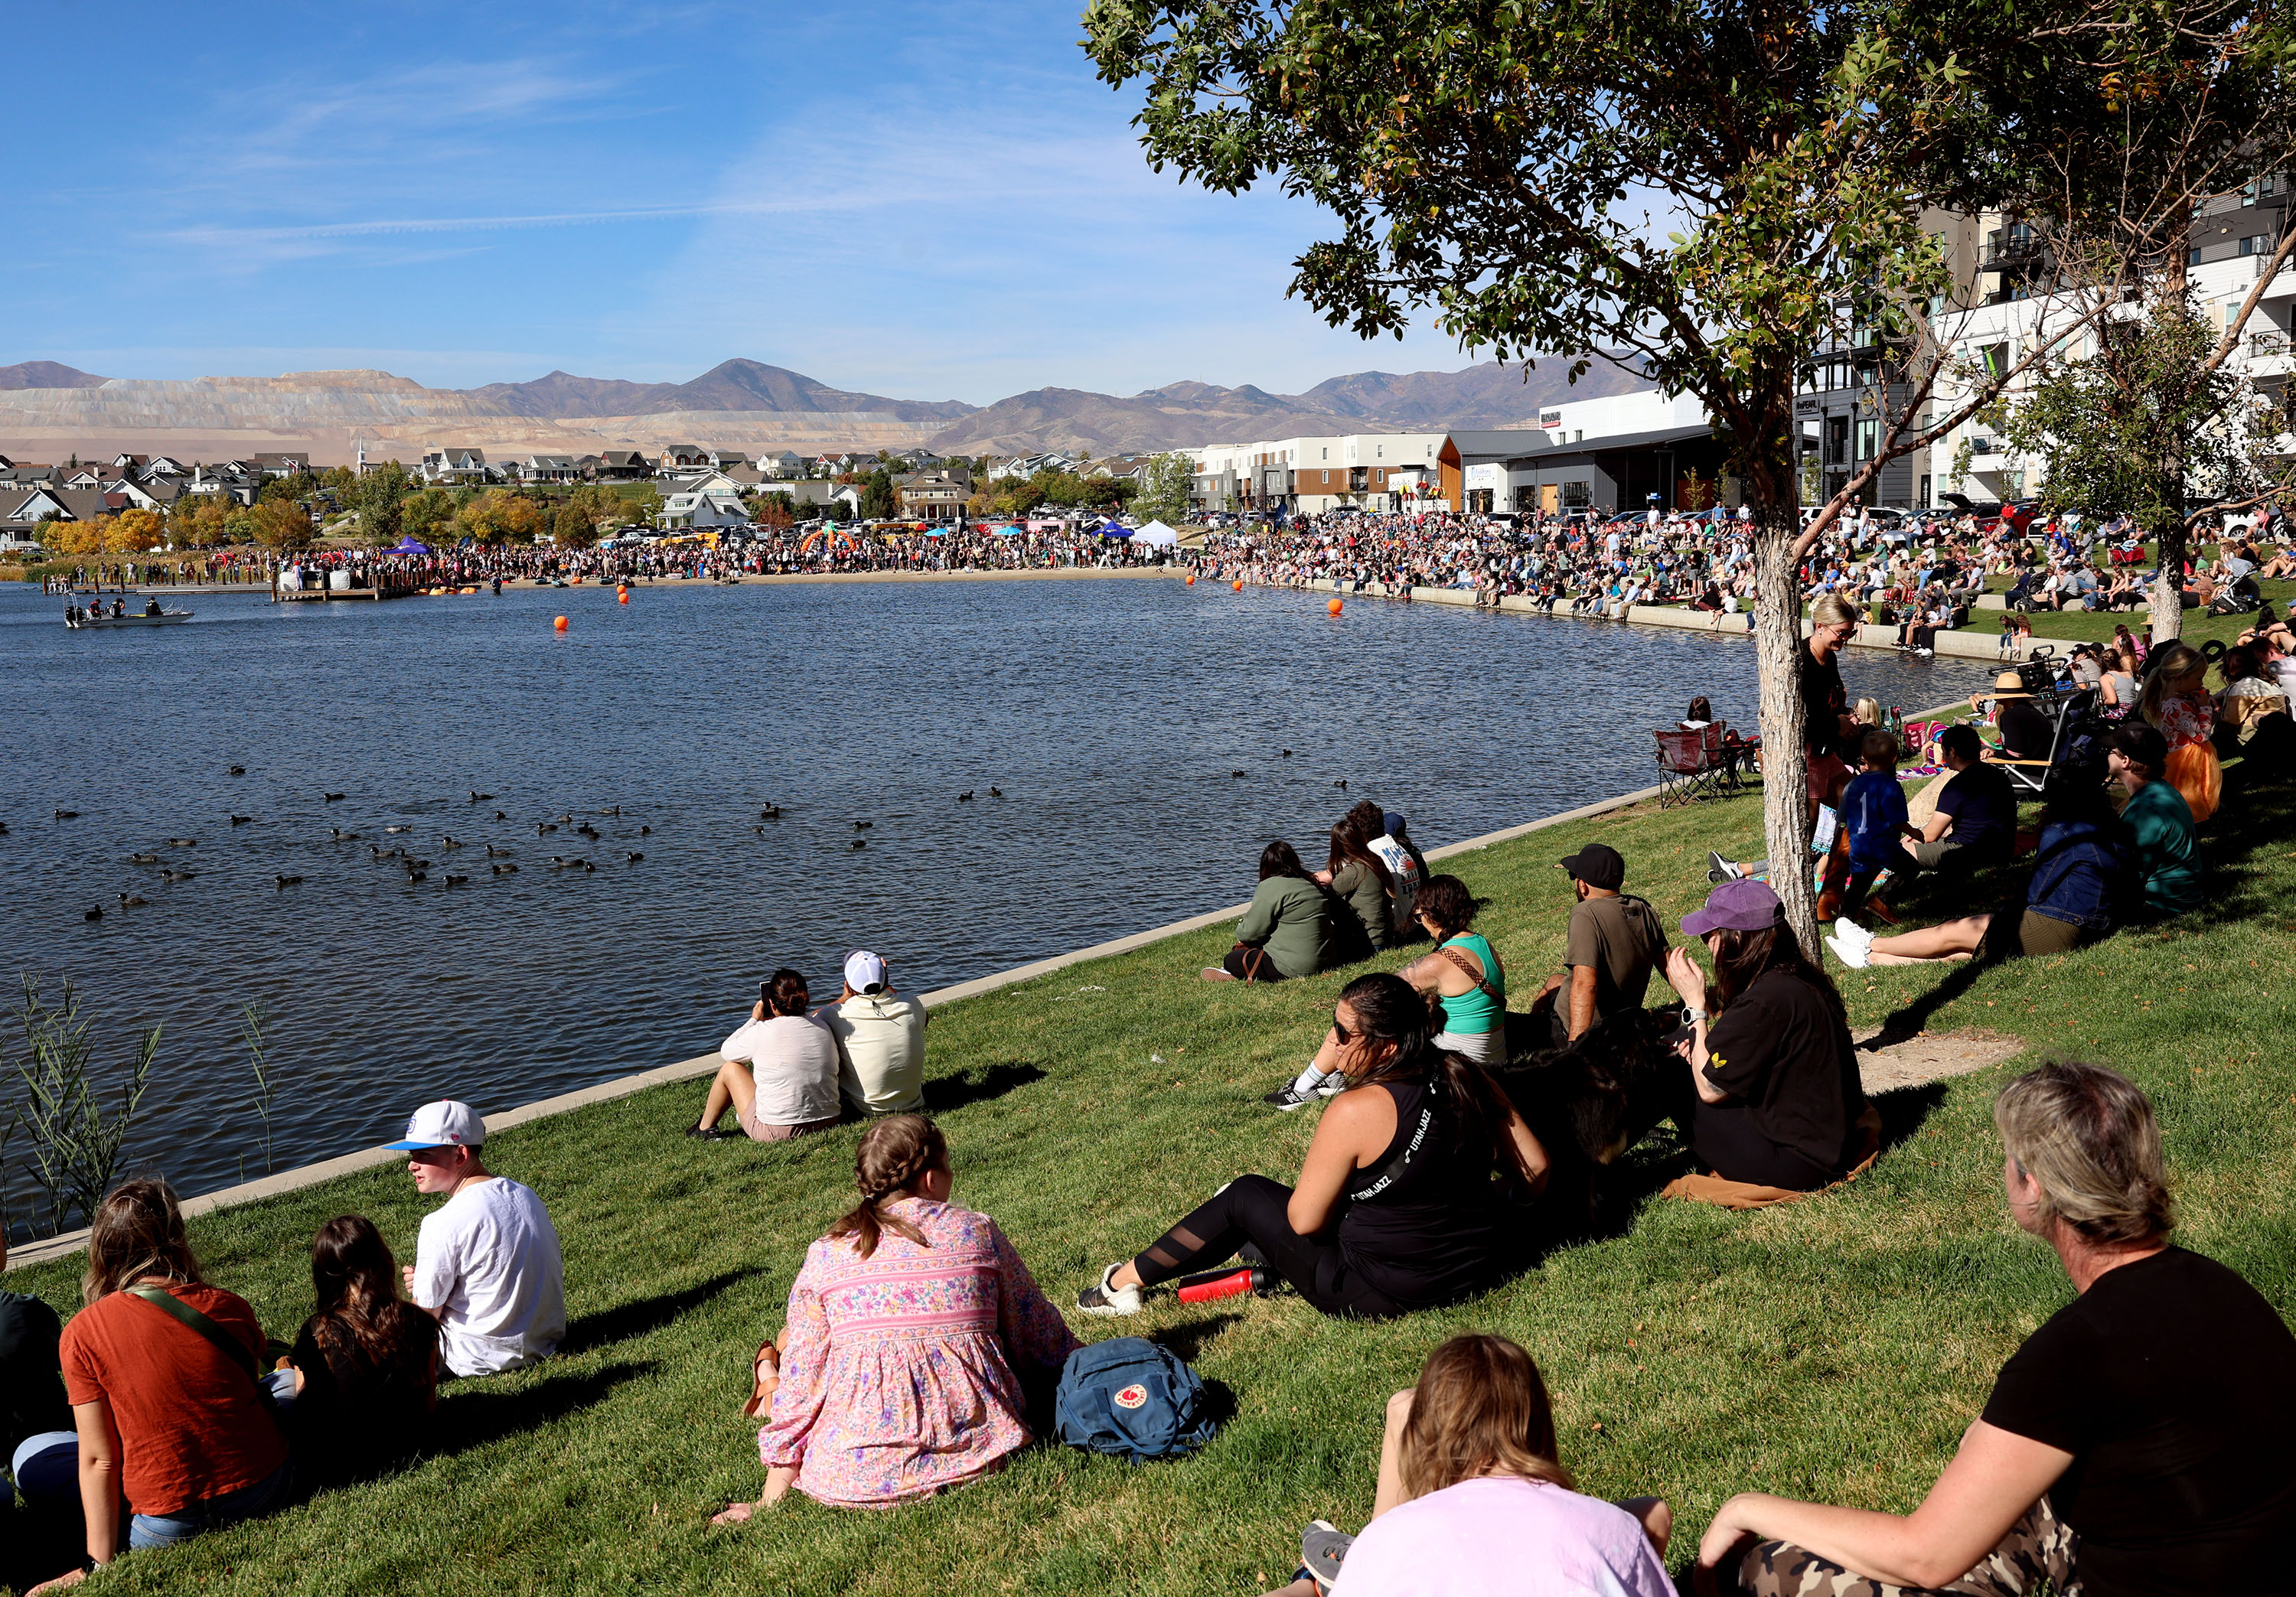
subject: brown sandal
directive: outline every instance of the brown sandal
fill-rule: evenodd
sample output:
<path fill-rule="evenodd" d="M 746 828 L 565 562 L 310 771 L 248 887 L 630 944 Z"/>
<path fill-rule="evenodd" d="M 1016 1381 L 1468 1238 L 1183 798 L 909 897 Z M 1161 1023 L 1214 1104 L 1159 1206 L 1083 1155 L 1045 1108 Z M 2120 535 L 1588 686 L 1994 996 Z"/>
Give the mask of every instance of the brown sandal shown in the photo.
<path fill-rule="evenodd" d="M 752 1362 L 753 1389 L 742 1410 L 744 1416 L 753 1418 L 768 1410 L 773 1396 L 780 1382 L 779 1349 L 773 1339 L 769 1339 L 760 1346 Z M 761 1368 L 768 1372 L 759 1373 Z"/>

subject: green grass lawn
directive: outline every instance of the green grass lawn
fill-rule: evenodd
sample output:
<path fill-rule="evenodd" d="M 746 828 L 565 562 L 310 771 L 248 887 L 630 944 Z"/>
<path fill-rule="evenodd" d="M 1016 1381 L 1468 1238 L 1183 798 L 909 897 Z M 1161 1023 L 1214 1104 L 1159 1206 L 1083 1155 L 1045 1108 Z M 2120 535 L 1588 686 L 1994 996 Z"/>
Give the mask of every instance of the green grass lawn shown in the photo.
<path fill-rule="evenodd" d="M 1077 1320 L 1085 1339 L 1137 1332 L 1161 1338 L 1234 1396 L 1226 1431 L 1195 1459 L 1137 1468 L 1049 1446 L 1029 1450 L 1001 1477 L 894 1512 L 831 1511 L 793 1497 L 747 1528 L 712 1529 L 708 1514 L 760 1486 L 753 1424 L 740 1417 L 750 1349 L 775 1327 L 806 1244 L 849 1204 L 853 1127 L 794 1145 L 698 1144 L 682 1137 L 701 1088 L 665 1089 L 521 1127 L 497 1139 L 489 1161 L 544 1195 L 564 1241 L 572 1330 L 565 1355 L 541 1369 L 445 1388 L 435 1455 L 397 1478 L 322 1495 L 272 1519 L 121 1562 L 100 1589 L 150 1593 L 1258 1593 L 1288 1575 L 1306 1519 L 1358 1527 L 1369 1511 L 1382 1404 L 1442 1338 L 1468 1328 L 1505 1332 L 1532 1348 L 1554 1394 L 1564 1461 L 1593 1493 L 1661 1493 L 1677 1509 L 1677 1568 L 1725 1495 L 1757 1487 L 1903 1511 L 1926 1490 L 2018 1341 L 2070 1297 L 2054 1257 L 2008 1222 L 1988 1105 L 2013 1063 L 1887 1102 L 1895 1140 L 1872 1173 L 1844 1191 L 1772 1212 L 1738 1214 L 1650 1199 L 1620 1233 L 1552 1253 L 1520 1278 L 1456 1308 L 1373 1326 L 1329 1321 L 1292 1298 L 1182 1307 L 1168 1296 L 1132 1322 Z M 1229 940 L 1218 932 L 1177 938 L 943 1010 L 930 1032 L 931 1096 L 954 1149 L 957 1199 L 996 1216 L 1057 1302 L 1240 1172 L 1292 1178 L 1315 1117 L 1267 1112 L 1256 1101 L 1307 1055 L 1349 970 L 1267 990 L 1202 985 L 1196 974 Z M 2025 1061 L 2070 1055 L 2112 1062 L 2143 1083 L 2161 1110 L 2186 1243 L 2237 1266 L 2286 1313 L 2296 1308 L 2296 1067 L 2284 1052 L 2296 987 L 2295 867 L 2285 796 L 2244 793 L 2235 765 L 2208 840 L 2210 911 L 2048 962 L 1840 972 L 1855 1019 L 1908 1028 L 1986 1028 L 2022 1040 Z M 1521 990 L 1559 961 L 1569 894 L 1554 860 L 1595 837 L 1622 849 L 1630 880 L 1672 920 L 1702 899 L 1705 850 L 1757 851 L 1759 803 L 1751 798 L 1661 813 L 1636 809 L 1471 855 L 1449 865 L 1489 902 L 1484 921 Z M 308 1307 L 308 1239 L 332 1214 L 366 1212 L 408 1259 L 425 1201 L 392 1169 L 199 1220 L 193 1235 L 211 1279 L 250 1298 L 271 1333 L 289 1337 Z M 72 1307 L 76 1261 L 12 1272 L 7 1284 Z M 697 1037 L 730 1017 L 696 1014 Z"/>

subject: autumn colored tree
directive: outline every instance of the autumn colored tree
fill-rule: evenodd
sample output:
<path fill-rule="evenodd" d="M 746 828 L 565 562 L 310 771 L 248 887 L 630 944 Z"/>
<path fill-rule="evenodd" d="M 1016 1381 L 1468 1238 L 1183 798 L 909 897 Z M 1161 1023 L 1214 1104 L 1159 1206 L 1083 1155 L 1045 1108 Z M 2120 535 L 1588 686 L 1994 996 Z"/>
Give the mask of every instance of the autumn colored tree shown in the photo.
<path fill-rule="evenodd" d="M 289 552 L 307 547 L 313 540 L 314 528 L 310 516 L 299 504 L 290 501 L 276 500 L 255 505 L 252 514 L 252 540 L 264 548 Z"/>
<path fill-rule="evenodd" d="M 149 509 L 131 507 L 114 515 L 100 518 L 95 525 L 102 528 L 103 552 L 118 553 L 144 553 L 157 548 L 165 541 L 165 526 L 161 517 Z"/>

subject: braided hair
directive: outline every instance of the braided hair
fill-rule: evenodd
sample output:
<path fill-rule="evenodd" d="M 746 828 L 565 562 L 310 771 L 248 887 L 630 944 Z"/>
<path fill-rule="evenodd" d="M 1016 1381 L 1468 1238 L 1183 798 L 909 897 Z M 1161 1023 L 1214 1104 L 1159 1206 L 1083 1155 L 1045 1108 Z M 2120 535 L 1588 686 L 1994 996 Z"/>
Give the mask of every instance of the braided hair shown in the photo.
<path fill-rule="evenodd" d="M 865 1260 L 873 1254 L 884 1232 L 891 1231 L 922 1247 L 930 1244 L 914 1224 L 886 1210 L 886 1203 L 906 1192 L 930 1172 L 947 1168 L 947 1147 L 943 1134 L 931 1120 L 918 1114 L 893 1115 L 870 1126 L 861 1138 L 856 1152 L 856 1183 L 862 1200 L 832 1226 L 829 1238 L 855 1237 L 857 1254 Z"/>

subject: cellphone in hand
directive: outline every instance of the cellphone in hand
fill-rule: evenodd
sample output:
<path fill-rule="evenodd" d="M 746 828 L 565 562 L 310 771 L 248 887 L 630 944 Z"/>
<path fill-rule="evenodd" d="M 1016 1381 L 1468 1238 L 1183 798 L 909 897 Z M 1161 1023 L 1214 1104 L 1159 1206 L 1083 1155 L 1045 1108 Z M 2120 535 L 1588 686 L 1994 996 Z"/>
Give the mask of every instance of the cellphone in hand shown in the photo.
<path fill-rule="evenodd" d="M 769 981 L 759 981 L 758 988 L 758 999 L 759 1003 L 769 1005 Z"/>

